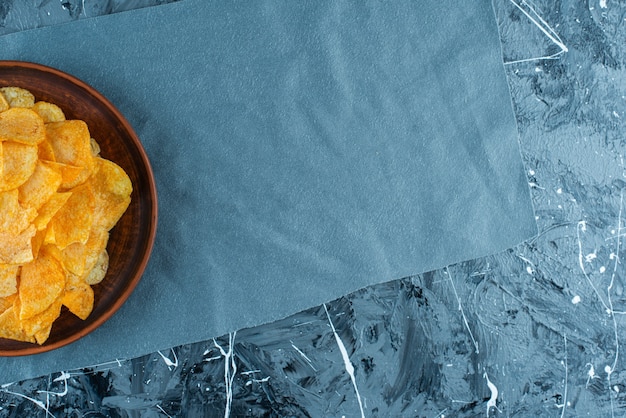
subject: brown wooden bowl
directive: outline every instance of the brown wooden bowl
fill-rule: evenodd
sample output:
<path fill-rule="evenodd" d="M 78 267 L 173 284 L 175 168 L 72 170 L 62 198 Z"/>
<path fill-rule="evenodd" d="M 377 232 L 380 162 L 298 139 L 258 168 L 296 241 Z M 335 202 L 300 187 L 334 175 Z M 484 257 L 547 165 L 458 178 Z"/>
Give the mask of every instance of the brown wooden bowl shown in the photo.
<path fill-rule="evenodd" d="M 0 61 L 0 86 L 17 86 L 30 90 L 37 99 L 57 104 L 64 112 L 67 119 L 80 119 L 87 123 L 92 137 L 99 143 L 102 157 L 115 162 L 127 172 L 133 184 L 130 206 L 117 224 L 111 231 L 108 246 L 109 258 L 109 269 L 103 281 L 93 287 L 95 298 L 93 311 L 87 319 L 83 321 L 72 314 L 64 307 L 60 316 L 53 325 L 49 339 L 42 345 L 14 341 L 0 338 L 0 356 L 18 356 L 35 354 L 55 349 L 78 340 L 101 325 L 115 313 L 127 299 L 139 281 L 147 264 L 154 242 L 157 220 L 157 198 L 154 177 L 148 158 L 137 136 L 129 123 L 111 103 L 92 87 L 72 76 L 58 70 L 38 64 L 14 61 Z"/>

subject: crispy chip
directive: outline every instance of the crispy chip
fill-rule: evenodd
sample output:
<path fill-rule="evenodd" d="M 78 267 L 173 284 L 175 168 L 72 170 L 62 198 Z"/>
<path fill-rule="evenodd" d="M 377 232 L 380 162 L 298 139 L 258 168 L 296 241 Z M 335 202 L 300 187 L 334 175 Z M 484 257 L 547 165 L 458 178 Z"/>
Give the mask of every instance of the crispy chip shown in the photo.
<path fill-rule="evenodd" d="M 55 242 L 59 249 L 63 249 L 73 243 L 78 242 L 83 244 L 87 242 L 91 230 L 95 205 L 94 194 L 90 183 L 85 183 L 72 189 L 72 193 L 68 200 L 54 216 L 50 222 L 54 228 Z"/>
<path fill-rule="evenodd" d="M 94 159 L 92 155 L 89 131 L 85 122 L 78 120 L 68 120 L 61 122 L 57 122 L 46 124 L 46 135 L 51 145 L 57 162 L 82 169 L 71 184 L 64 184 L 63 188 L 70 188 L 82 183 L 90 176 L 94 168 Z"/>
<path fill-rule="evenodd" d="M 6 110 L 10 107 L 9 104 L 3 94 L 0 93 L 0 112 L 2 112 Z"/>
<path fill-rule="evenodd" d="M 45 203 L 42 206 L 39 210 L 37 217 L 34 219 L 33 223 L 37 229 L 37 230 L 41 230 L 45 229 L 52 218 L 65 204 L 73 192 L 63 192 L 61 193 L 56 193 Z"/>
<path fill-rule="evenodd" d="M 5 141 L 0 143 L 3 149 L 2 152 L 2 176 L 0 179 L 0 191 L 5 191 L 17 188 L 29 179 L 36 167 L 38 154 L 36 146 L 22 144 L 9 141 Z"/>
<path fill-rule="evenodd" d="M 24 332 L 27 336 L 34 336 L 37 343 L 42 344 L 49 335 L 53 322 L 59 317 L 62 304 L 62 297 L 57 297 L 44 311 L 29 318 L 23 319 L 20 320 L 20 324 Z"/>
<path fill-rule="evenodd" d="M 59 186 L 59 190 L 64 191 L 69 190 L 84 181 L 83 178 L 85 169 L 81 167 L 77 167 L 53 161 L 45 160 L 47 165 L 60 173 L 62 178 L 61 184 Z"/>
<path fill-rule="evenodd" d="M 104 278 L 107 272 L 109 264 L 109 256 L 107 251 L 103 250 L 99 255 L 97 260 L 94 266 L 84 278 L 85 282 L 90 285 L 94 285 L 100 283 Z"/>
<path fill-rule="evenodd" d="M 89 238 L 85 245 L 85 252 L 84 254 L 85 258 L 84 271 L 87 272 L 91 271 L 100 259 L 103 252 L 105 252 L 109 237 L 108 231 L 104 229 L 95 227 L 91 230 Z"/>
<path fill-rule="evenodd" d="M 0 264 L 0 297 L 6 297 L 15 294 L 17 291 L 17 278 L 19 270 L 19 265 L 14 265 Z"/>
<path fill-rule="evenodd" d="M 61 251 L 62 257 L 62 264 L 66 270 L 78 276 L 86 275 L 92 270 L 99 260 L 102 252 L 106 250 L 106 246 L 108 242 L 109 234 L 106 230 L 99 228 L 95 228 L 90 231 L 89 237 L 85 244 L 77 243 L 71 244 Z"/>
<path fill-rule="evenodd" d="M 18 235 L 16 235 L 5 233 L 0 233 L 0 263 L 7 264 L 20 264 L 27 263 L 33 260 L 32 247 L 32 238 L 35 234 L 36 230 L 35 225 L 31 225 Z"/>
<path fill-rule="evenodd" d="M 36 341 L 38 345 L 43 345 L 47 339 L 48 339 L 52 329 L 53 323 L 51 323 L 44 329 L 39 330 L 41 331 L 36 332 L 34 336 Z"/>
<path fill-rule="evenodd" d="M 31 245 L 32 249 L 33 259 L 36 259 L 38 256 L 40 248 L 44 245 L 45 238 L 47 231 L 48 230 L 38 230 L 35 234 L 31 240 Z"/>
<path fill-rule="evenodd" d="M 38 258 L 22 266 L 21 274 L 18 288 L 20 303 L 19 319 L 22 320 L 32 317 L 44 311 L 61 295 L 64 288 L 66 279 L 65 274 L 60 262 L 52 254 L 48 247 L 44 247 L 40 249 Z"/>
<path fill-rule="evenodd" d="M 95 157 L 99 156 L 101 150 L 99 145 L 97 141 L 95 139 L 91 138 L 90 141 L 90 143 L 92 154 Z"/>
<path fill-rule="evenodd" d="M 100 158 L 96 158 L 96 165 L 97 169 L 91 180 L 96 198 L 96 205 L 94 217 L 94 224 L 109 231 L 116 224 L 130 203 L 130 195 L 132 191 L 132 184 L 127 174 L 116 164 L 108 160 Z"/>
<path fill-rule="evenodd" d="M 23 206 L 38 209 L 56 193 L 62 181 L 62 175 L 52 164 L 44 161 L 38 161 L 34 171 L 28 180 L 19 187 L 19 201 Z"/>
<path fill-rule="evenodd" d="M 38 144 L 38 159 L 48 162 L 56 162 L 56 160 L 52 146 L 48 140 L 44 139 L 45 140 Z"/>
<path fill-rule="evenodd" d="M 37 145 L 45 139 L 44 121 L 37 113 L 30 109 L 15 107 L 0 113 L 0 140 L 5 141 L 12 141 L 32 145 Z"/>
<path fill-rule="evenodd" d="M 65 120 L 65 116 L 63 112 L 57 105 L 42 101 L 40 101 L 35 103 L 32 109 L 34 111 L 42 118 L 45 123 L 56 122 L 60 122 Z"/>
<path fill-rule="evenodd" d="M 4 297 L 0 297 L 0 313 L 4 313 L 7 309 L 12 308 L 14 304 L 17 297 L 17 293 Z"/>
<path fill-rule="evenodd" d="M 25 108 L 29 108 L 33 106 L 35 100 L 33 94 L 29 91 L 25 89 L 18 87 L 2 87 L 0 90 L 0 94 L 2 94 L 9 106 L 13 108 L 18 107 Z"/>
<path fill-rule="evenodd" d="M 19 319 L 16 314 L 14 307 L 10 307 L 1 314 L 0 315 L 0 338 L 5 338 L 20 341 L 31 342 L 35 342 L 35 338 L 26 335 L 21 326 Z"/>
<path fill-rule="evenodd" d="M 80 276 L 84 273 L 86 259 L 85 258 L 86 249 L 86 245 L 78 242 L 66 246 L 61 252 L 61 260 L 62 264 L 66 271 L 78 276 Z"/>
<path fill-rule="evenodd" d="M 68 278 L 64 294 L 62 300 L 63 305 L 67 307 L 72 313 L 81 319 L 85 320 L 89 315 L 93 309 L 94 297 L 94 293 L 90 285 L 83 281 L 77 276 L 68 273 Z"/>
<path fill-rule="evenodd" d="M 14 235 L 17 235 L 28 227 L 37 214 L 35 209 L 31 208 L 26 209 L 21 206 L 18 200 L 18 191 L 14 189 L 14 190 L 4 192 L 0 192 L 0 233 L 6 233 Z"/>
<path fill-rule="evenodd" d="M 56 245 L 56 240 L 53 225 L 49 224 L 48 225 L 45 230 L 43 245 L 52 244 L 52 245 Z"/>

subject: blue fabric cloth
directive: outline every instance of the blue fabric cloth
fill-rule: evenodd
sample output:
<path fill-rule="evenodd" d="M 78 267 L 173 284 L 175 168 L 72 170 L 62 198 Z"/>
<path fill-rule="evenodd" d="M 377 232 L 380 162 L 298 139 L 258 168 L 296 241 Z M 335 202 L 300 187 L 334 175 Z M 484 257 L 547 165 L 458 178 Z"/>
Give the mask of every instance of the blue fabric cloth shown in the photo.
<path fill-rule="evenodd" d="M 517 132 L 501 58 L 498 32 L 490 2 L 423 1 L 419 2 L 212 2 L 188 0 L 181 2 L 0 37 L 1 58 L 39 62 L 69 72 L 97 88 L 115 104 L 135 127 L 152 161 L 159 194 L 159 229 L 151 261 L 138 288 L 121 310 L 101 328 L 71 346 L 37 356 L 0 359 L 3 382 L 125 357 L 131 357 L 275 320 L 374 283 L 397 279 L 504 250 L 537 233 L 517 139 Z"/>

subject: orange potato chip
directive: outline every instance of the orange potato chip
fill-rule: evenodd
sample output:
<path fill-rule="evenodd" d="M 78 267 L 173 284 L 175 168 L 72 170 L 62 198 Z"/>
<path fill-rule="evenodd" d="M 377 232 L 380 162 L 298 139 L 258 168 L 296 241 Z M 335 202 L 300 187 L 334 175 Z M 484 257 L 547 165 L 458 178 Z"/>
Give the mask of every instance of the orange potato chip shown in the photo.
<path fill-rule="evenodd" d="M 34 171 L 28 180 L 19 187 L 19 200 L 24 206 L 38 209 L 56 193 L 62 181 L 62 175 L 58 170 L 49 163 L 42 161 L 38 161 Z"/>
<path fill-rule="evenodd" d="M 81 319 L 85 320 L 93 310 L 94 297 L 94 293 L 90 285 L 83 281 L 77 276 L 68 273 L 68 280 L 62 300 L 62 304 L 68 308 L 72 313 Z"/>
<path fill-rule="evenodd" d="M 63 192 L 61 193 L 55 193 L 47 202 L 43 204 L 39 210 L 37 217 L 34 219 L 33 223 L 37 229 L 37 230 L 41 230 L 45 229 L 52 218 L 65 204 L 73 192 Z"/>
<path fill-rule="evenodd" d="M 4 96 L 4 95 L 0 93 L 0 112 L 2 112 L 6 110 L 10 107 L 8 102 Z"/>
<path fill-rule="evenodd" d="M 66 278 L 62 265 L 46 246 L 40 249 L 38 258 L 22 266 L 18 289 L 20 306 L 19 317 L 20 320 L 30 318 L 44 311 L 60 296 L 65 287 Z"/>
<path fill-rule="evenodd" d="M 41 345 L 48 339 L 52 329 L 53 323 L 51 323 L 44 329 L 42 329 L 34 334 L 35 340 L 37 344 Z"/>
<path fill-rule="evenodd" d="M 35 336 L 35 342 L 40 345 L 43 345 L 47 339 L 48 339 L 52 329 L 53 323 L 51 323 L 47 328 L 35 333 L 34 338 Z"/>
<path fill-rule="evenodd" d="M 40 248 L 44 245 L 44 242 L 47 230 L 38 230 L 35 234 L 31 240 L 31 245 L 32 249 L 33 259 L 37 259 Z"/>
<path fill-rule="evenodd" d="M 5 141 L 12 141 L 32 145 L 37 145 L 45 139 L 44 121 L 37 113 L 28 108 L 14 107 L 0 113 L 0 140 Z"/>
<path fill-rule="evenodd" d="M 51 162 L 56 162 L 56 160 L 52 146 L 48 140 L 44 139 L 45 140 L 38 144 L 38 155 L 39 159 L 44 161 Z"/>
<path fill-rule="evenodd" d="M 5 297 L 15 294 L 17 291 L 17 278 L 19 270 L 19 265 L 0 264 L 0 297 L 4 298 Z"/>
<path fill-rule="evenodd" d="M 8 233 L 13 235 L 17 235 L 28 227 L 37 214 L 35 208 L 24 208 L 19 204 L 18 197 L 18 191 L 14 189 L 14 190 L 4 192 L 0 192 L 0 233 Z"/>
<path fill-rule="evenodd" d="M 80 120 L 65 120 L 67 121 L 48 123 L 45 127 L 47 138 L 51 145 L 57 162 L 72 166 L 81 168 L 80 173 L 72 184 L 64 184 L 64 188 L 70 188 L 83 182 L 92 174 L 94 167 L 94 161 L 91 150 L 90 135 L 86 123 Z"/>
<path fill-rule="evenodd" d="M 104 278 L 108 269 L 109 263 L 109 256 L 107 251 L 103 250 L 99 255 L 97 259 L 95 264 L 91 270 L 85 270 L 89 272 L 84 277 L 85 282 L 90 285 L 94 285 L 100 283 Z"/>
<path fill-rule="evenodd" d="M 14 304 L 17 297 L 17 293 L 4 297 L 0 297 L 0 313 L 4 313 L 7 309 L 12 308 Z"/>
<path fill-rule="evenodd" d="M 27 336 L 22 328 L 18 317 L 15 312 L 15 308 L 12 306 L 4 311 L 0 316 L 0 338 L 5 338 L 20 341 L 31 342 L 35 342 L 35 338 L 31 336 Z"/>
<path fill-rule="evenodd" d="M 59 210 L 50 221 L 53 227 L 55 236 L 55 242 L 58 248 L 62 250 L 69 245 L 76 242 L 84 244 L 88 240 L 92 226 L 95 203 L 94 194 L 90 183 L 85 183 L 72 189 L 71 195 L 65 204 Z"/>
<path fill-rule="evenodd" d="M 42 344 L 48 337 L 54 321 L 59 317 L 62 304 L 62 298 L 60 297 L 52 302 L 45 310 L 40 313 L 29 318 L 20 320 L 20 324 L 24 332 L 28 336 L 34 336 L 37 343 Z"/>
<path fill-rule="evenodd" d="M 0 88 L 0 93 L 6 100 L 9 106 L 13 108 L 16 107 L 31 108 L 34 104 L 34 96 L 29 90 L 18 87 L 11 86 L 9 87 L 4 87 Z"/>
<path fill-rule="evenodd" d="M 34 171 L 37 163 L 37 146 L 22 144 L 10 141 L 0 142 L 2 149 L 2 176 L 0 179 L 0 191 L 7 191 L 18 187 L 28 180 Z"/>
<path fill-rule="evenodd" d="M 62 110 L 57 105 L 47 102 L 42 101 L 38 101 L 33 105 L 32 110 L 36 112 L 43 120 L 45 123 L 65 121 L 65 116 Z"/>
<path fill-rule="evenodd" d="M 86 260 L 85 256 L 86 250 L 86 245 L 78 242 L 66 246 L 61 252 L 61 258 L 60 260 L 65 270 L 75 275 L 80 276 L 82 275 L 85 269 L 85 264 Z"/>
<path fill-rule="evenodd" d="M 109 231 L 116 224 L 130 203 L 130 195 L 132 192 L 132 185 L 128 176 L 120 166 L 108 160 L 100 158 L 96 158 L 96 171 L 91 179 L 96 199 L 96 206 L 94 216 L 94 224 Z"/>
<path fill-rule="evenodd" d="M 61 251 L 62 258 L 61 260 L 63 265 L 66 270 L 80 277 L 86 278 L 100 260 L 102 252 L 106 251 L 106 246 L 108 242 L 109 234 L 107 230 L 96 228 L 91 230 L 88 240 L 85 244 L 77 243 L 71 244 Z M 94 276 L 91 280 L 96 280 L 95 277 L 99 278 L 99 282 L 102 278 L 95 276 L 98 272 L 93 272 Z M 107 272 L 105 267 L 104 273 Z M 88 284 L 96 284 L 91 282 Z"/>
<path fill-rule="evenodd" d="M 91 230 L 89 238 L 85 244 L 85 251 L 84 256 L 85 258 L 84 271 L 88 272 L 93 269 L 100 257 L 102 252 L 106 250 L 107 242 L 108 244 L 109 235 L 108 231 L 104 229 L 95 227 Z"/>
<path fill-rule="evenodd" d="M 95 139 L 91 138 L 90 141 L 91 148 L 92 154 L 95 157 L 99 156 L 101 150 L 99 145 Z"/>
<path fill-rule="evenodd" d="M 31 225 L 18 235 L 6 233 L 0 233 L 0 263 L 7 264 L 20 264 L 27 263 L 33 260 L 32 247 L 32 239 L 36 231 L 35 225 Z"/>
<path fill-rule="evenodd" d="M 45 161 L 49 166 L 54 169 L 61 173 L 62 181 L 59 187 L 59 190 L 65 191 L 70 189 L 83 182 L 85 182 L 83 178 L 86 170 L 82 167 L 77 167 L 57 162 L 49 161 Z"/>
<path fill-rule="evenodd" d="M 43 245 L 49 245 L 47 244 L 56 245 L 56 240 L 53 225 L 49 224 L 48 225 L 45 230 Z"/>

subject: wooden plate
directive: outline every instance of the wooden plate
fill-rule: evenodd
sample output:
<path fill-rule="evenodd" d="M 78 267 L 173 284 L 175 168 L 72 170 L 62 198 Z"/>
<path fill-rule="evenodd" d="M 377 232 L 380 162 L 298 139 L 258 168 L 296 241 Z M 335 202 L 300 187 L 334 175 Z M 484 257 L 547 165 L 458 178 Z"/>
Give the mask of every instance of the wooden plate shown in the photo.
<path fill-rule="evenodd" d="M 0 86 L 16 86 L 25 88 L 32 92 L 37 100 L 47 101 L 60 106 L 68 119 L 81 119 L 87 123 L 92 137 L 99 143 L 102 157 L 114 161 L 128 173 L 133 185 L 132 200 L 129 207 L 118 223 L 111 231 L 108 248 L 110 258 L 109 269 L 105 278 L 100 284 L 93 286 L 95 296 L 94 309 L 90 316 L 84 321 L 74 316 L 64 307 L 60 317 L 54 323 L 49 339 L 42 345 L 19 342 L 0 338 L 0 356 L 15 356 L 36 354 L 61 347 L 77 340 L 100 326 L 116 312 L 127 299 L 139 281 L 148 261 L 154 242 L 157 220 L 157 197 L 153 173 L 147 156 L 137 136 L 128 122 L 112 104 L 92 87 L 70 75 L 52 68 L 32 63 L 9 61 L 0 61 Z"/>

